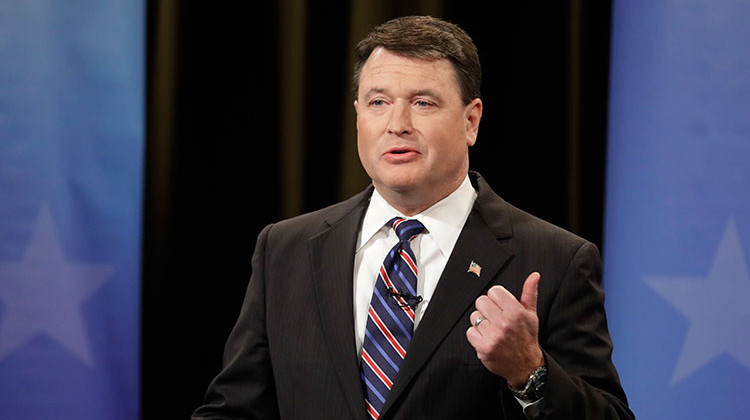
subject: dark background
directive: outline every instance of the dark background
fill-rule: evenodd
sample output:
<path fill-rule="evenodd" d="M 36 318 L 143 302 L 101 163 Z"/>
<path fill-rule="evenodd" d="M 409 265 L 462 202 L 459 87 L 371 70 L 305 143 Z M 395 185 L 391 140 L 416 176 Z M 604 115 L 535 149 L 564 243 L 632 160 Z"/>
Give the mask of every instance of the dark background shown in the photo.
<path fill-rule="evenodd" d="M 570 0 L 551 2 L 384 1 L 372 6 L 345 1 L 309 2 L 302 1 L 209 3 L 150 0 L 148 4 L 147 153 L 143 283 L 142 390 L 143 418 L 185 418 L 200 404 L 207 385 L 220 368 L 223 345 L 238 314 L 251 269 L 250 262 L 256 236 L 266 224 L 340 201 L 363 188 L 367 182 L 357 163 L 351 89 L 351 46 L 375 24 L 405 14 L 433 14 L 460 25 L 471 35 L 478 47 L 483 68 L 482 98 L 485 107 L 477 144 L 471 151 L 470 162 L 507 201 L 601 245 L 611 1 Z"/>

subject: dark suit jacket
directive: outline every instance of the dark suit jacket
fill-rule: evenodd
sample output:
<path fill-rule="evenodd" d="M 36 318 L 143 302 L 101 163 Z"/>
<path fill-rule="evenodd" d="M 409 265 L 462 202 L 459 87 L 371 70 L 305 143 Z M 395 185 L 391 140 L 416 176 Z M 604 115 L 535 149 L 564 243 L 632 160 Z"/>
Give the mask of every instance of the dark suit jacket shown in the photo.
<path fill-rule="evenodd" d="M 511 206 L 497 196 L 478 174 L 470 173 L 478 197 L 419 326 L 381 415 L 381 419 L 525 419 L 524 414 L 503 380 L 485 369 L 465 336 L 475 299 L 494 285 L 502 284 L 519 299 L 524 281 L 533 270 L 541 273 L 538 299 L 539 337 L 550 370 L 540 418 L 593 419 L 633 418 L 610 358 L 612 347 L 604 313 L 600 257 L 595 245 Z M 259 236 L 253 259 L 253 272 L 239 319 L 226 344 L 224 369 L 209 386 L 204 405 L 194 412 L 194 419 L 367 419 L 355 343 L 353 304 L 353 266 L 356 238 L 372 191 L 372 187 L 342 203 L 266 227 Z M 481 266 L 481 277 L 466 271 L 473 260 Z"/>

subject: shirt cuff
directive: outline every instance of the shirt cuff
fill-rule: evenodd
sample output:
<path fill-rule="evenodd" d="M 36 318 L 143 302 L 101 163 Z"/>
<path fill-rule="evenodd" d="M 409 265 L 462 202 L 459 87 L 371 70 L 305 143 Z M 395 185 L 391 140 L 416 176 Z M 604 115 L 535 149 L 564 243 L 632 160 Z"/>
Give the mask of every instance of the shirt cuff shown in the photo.
<path fill-rule="evenodd" d="M 514 397 L 519 403 L 522 407 L 524 414 L 528 419 L 532 419 L 536 418 L 539 414 L 541 410 L 541 403 L 544 399 L 543 397 L 535 401 L 531 402 L 525 401 L 518 398 Z"/>

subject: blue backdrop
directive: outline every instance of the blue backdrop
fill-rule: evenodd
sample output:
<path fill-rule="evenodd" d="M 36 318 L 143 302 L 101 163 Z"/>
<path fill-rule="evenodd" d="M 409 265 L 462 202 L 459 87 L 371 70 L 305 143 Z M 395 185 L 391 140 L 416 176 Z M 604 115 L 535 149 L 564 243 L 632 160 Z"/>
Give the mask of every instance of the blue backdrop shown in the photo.
<path fill-rule="evenodd" d="M 614 358 L 633 408 L 639 419 L 714 419 L 749 418 L 750 414 L 750 246 L 750 2 L 739 0 L 618 1 L 614 1 L 606 215 L 604 253 L 607 308 L 615 346 Z"/>
<path fill-rule="evenodd" d="M 142 2 L 126 0 L 90 1 L 13 0 L 0 2 L 0 419 L 138 419 L 140 251 L 144 133 L 143 99 L 144 13 Z"/>

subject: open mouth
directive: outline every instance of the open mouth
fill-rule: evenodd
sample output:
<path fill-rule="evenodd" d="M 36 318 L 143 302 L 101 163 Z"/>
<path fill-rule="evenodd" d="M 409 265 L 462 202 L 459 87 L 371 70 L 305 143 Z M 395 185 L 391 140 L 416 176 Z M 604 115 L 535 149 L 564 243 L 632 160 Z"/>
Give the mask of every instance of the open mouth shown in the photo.
<path fill-rule="evenodd" d="M 386 154 L 397 155 L 402 155 L 410 153 L 416 153 L 416 150 L 408 148 L 394 148 L 387 151 Z"/>

